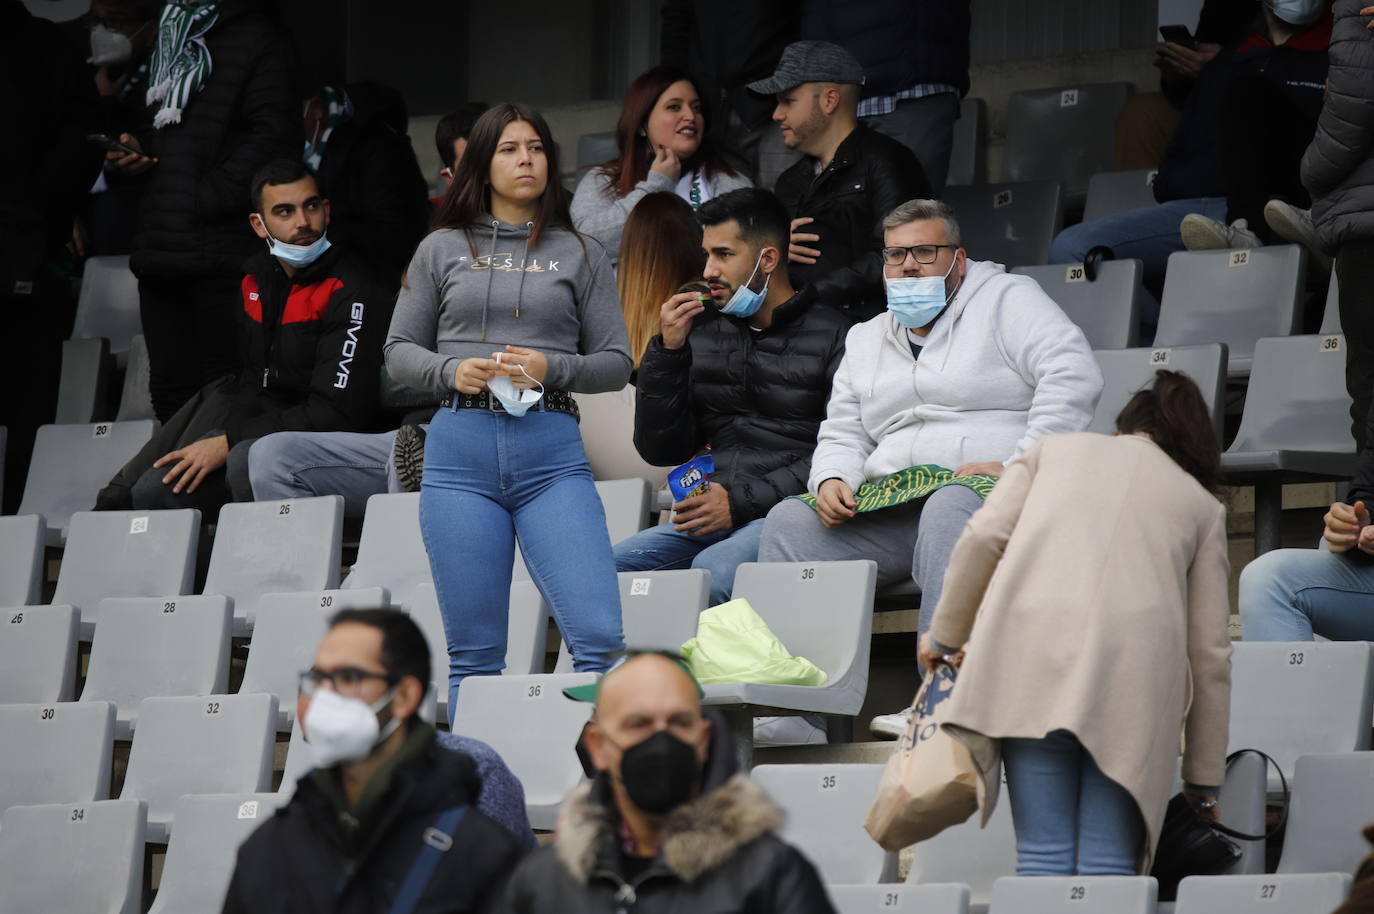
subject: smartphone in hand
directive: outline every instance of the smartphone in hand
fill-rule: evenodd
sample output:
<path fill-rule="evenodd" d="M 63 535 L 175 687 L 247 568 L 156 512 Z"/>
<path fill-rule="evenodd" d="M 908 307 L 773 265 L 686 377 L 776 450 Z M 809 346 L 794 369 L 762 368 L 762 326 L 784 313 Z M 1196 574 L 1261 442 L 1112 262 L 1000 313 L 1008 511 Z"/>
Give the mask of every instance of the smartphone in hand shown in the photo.
<path fill-rule="evenodd" d="M 1186 26 L 1178 24 L 1160 26 L 1159 31 L 1164 41 L 1180 45 L 1190 49 L 1196 49 L 1196 41 Z"/>
<path fill-rule="evenodd" d="M 108 152 L 142 156 L 142 152 L 103 133 L 93 133 L 86 136 L 86 140 L 100 146 Z"/>

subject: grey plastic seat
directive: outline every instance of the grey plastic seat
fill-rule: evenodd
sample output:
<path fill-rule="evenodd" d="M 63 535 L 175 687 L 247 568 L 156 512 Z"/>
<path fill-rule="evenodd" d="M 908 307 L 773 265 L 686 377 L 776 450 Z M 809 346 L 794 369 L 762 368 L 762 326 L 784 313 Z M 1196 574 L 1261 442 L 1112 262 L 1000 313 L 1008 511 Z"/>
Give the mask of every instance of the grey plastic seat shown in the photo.
<path fill-rule="evenodd" d="M 295 717 L 299 673 L 309 668 L 333 614 L 344 609 L 386 608 L 389 604 L 386 589 L 376 587 L 357 589 L 265 594 L 260 598 L 243 678 L 238 690 L 240 694 L 265 693 L 274 695 L 278 698 L 277 732 L 289 732 Z"/>
<path fill-rule="evenodd" d="M 970 891 L 968 886 L 959 884 L 936 884 L 924 885 L 902 884 L 879 885 L 828 885 L 826 888 L 837 914 L 870 914 L 875 911 L 903 911 L 924 914 L 968 914 Z"/>
<path fill-rule="evenodd" d="M 87 423 L 107 418 L 108 383 L 105 369 L 109 353 L 109 343 L 103 339 L 68 339 L 62 343 L 62 358 L 55 421 L 62 424 Z"/>
<path fill-rule="evenodd" d="M 1260 339 L 1255 346 L 1254 366 L 1236 439 L 1221 457 L 1221 474 L 1228 484 L 1253 484 L 1256 488 L 1255 510 L 1256 550 L 1261 553 L 1280 546 L 1281 488 L 1284 482 L 1339 480 L 1351 476 L 1355 465 L 1355 444 L 1350 431 L 1350 400 L 1345 383 L 1345 337 L 1314 335 Z"/>
<path fill-rule="evenodd" d="M 193 588 L 201 512 L 192 509 L 152 511 L 77 512 L 73 518 L 53 600 L 55 604 L 73 604 L 81 613 L 81 640 L 91 641 L 98 622 L 100 600 L 111 597 L 168 597 L 190 593 Z"/>
<path fill-rule="evenodd" d="M 1331 276 L 1324 308 L 1323 317 L 1319 332 L 1323 335 L 1343 334 L 1339 309 L 1339 292 L 1337 276 L 1333 270 Z"/>
<path fill-rule="evenodd" d="M 1082 265 L 1067 265 L 1059 264 L 1016 268 L 1012 272 L 1031 276 L 1083 332 L 1093 349 L 1120 349 L 1135 346 L 1137 338 L 1138 293 L 1141 286 L 1142 261 L 1132 259 L 1101 263 L 1096 279 L 1088 280 Z"/>
<path fill-rule="evenodd" d="M 384 587 L 395 605 L 403 605 L 411 601 L 414 589 L 418 584 L 432 583 L 432 573 L 419 526 L 419 493 L 375 494 L 368 498 L 356 561 L 342 587 L 348 589 L 363 587 Z"/>
<path fill-rule="evenodd" d="M 121 798 L 143 799 L 148 805 L 148 842 L 165 844 L 171 831 L 176 802 L 186 794 L 263 792 L 270 789 L 275 741 L 276 697 L 264 694 L 196 697 L 145 698 L 138 712 L 139 727 L 133 741 Z"/>
<path fill-rule="evenodd" d="M 914 846 L 912 862 L 906 880 L 910 884 L 945 883 L 951 882 L 969 885 L 971 891 L 970 904 L 985 907 L 990 901 L 994 883 L 999 878 L 1015 874 L 1017 866 L 1016 843 L 1009 800 L 1003 795 L 997 804 L 986 828 L 980 828 L 978 815 Z"/>
<path fill-rule="evenodd" d="M 1006 117 L 1006 146 L 1003 164 L 1003 179 L 1007 181 L 1053 180 L 1063 183 L 1070 206 L 1081 206 L 1085 199 L 1089 180 L 1094 174 L 1111 168 L 1115 157 L 1116 123 L 1122 107 L 1133 92 L 1131 83 L 1117 82 L 1018 91 L 1010 95 Z"/>
<path fill-rule="evenodd" d="M 524 786 L 527 810 L 532 827 L 551 830 L 557 819 L 558 808 L 568 791 L 583 779 L 582 767 L 573 749 L 592 710 L 592 704 L 570 700 L 562 694 L 563 688 L 597 682 L 598 673 L 574 673 L 545 675 L 469 677 L 462 682 L 452 731 L 487 742 L 504 760 Z"/>
<path fill-rule="evenodd" d="M 342 548 L 343 499 L 339 494 L 298 500 L 231 503 L 222 506 L 203 593 L 228 595 L 234 602 L 234 635 L 241 637 L 250 635 L 258 602 L 264 594 L 324 590 L 338 588 Z"/>
<path fill-rule="evenodd" d="M 576 160 L 577 169 L 576 176 L 579 182 L 588 170 L 595 166 L 616 158 L 619 154 L 615 131 L 585 134 L 578 137 Z"/>
<path fill-rule="evenodd" d="M 710 588 L 710 572 L 704 569 L 681 569 L 675 570 L 644 572 L 622 572 L 618 574 L 622 624 L 626 647 L 632 650 L 666 650 L 679 653 L 684 642 L 695 636 L 699 614 L 708 607 Z M 555 672 L 573 672 L 572 658 L 566 642 L 562 642 Z"/>
<path fill-rule="evenodd" d="M 1234 645 L 1231 676 L 1230 749 L 1255 748 L 1270 754 L 1292 780 L 1297 757 L 1310 753 L 1345 752 L 1370 749 L 1370 723 L 1374 715 L 1374 660 L 1369 642 L 1239 642 Z M 1270 782 L 1271 791 L 1278 788 L 1277 780 Z"/>
<path fill-rule="evenodd" d="M 1034 877 L 1005 877 L 997 880 L 993 888 L 990 914 L 1110 914 L 1156 914 L 1158 888 L 1156 880 L 1149 876 L 1090 876 L 1052 877 L 1038 876 Z"/>
<path fill-rule="evenodd" d="M 1331 911 L 1343 903 L 1349 891 L 1352 877 L 1343 873 L 1295 873 L 1200 877 L 1187 877 L 1180 883 L 1174 914 L 1317 914 Z"/>
<path fill-rule="evenodd" d="M 0 517 L 0 606 L 18 606 L 39 603 L 41 596 L 46 525 L 42 516 L 31 514 Z"/>
<path fill-rule="evenodd" d="M 650 480 L 651 488 L 656 490 L 665 486 L 667 473 L 672 467 L 650 465 L 639 456 L 633 445 L 636 390 L 631 384 L 619 390 L 592 394 L 577 394 L 575 398 L 581 414 L 579 429 L 589 465 L 597 480 L 615 480 L 640 477 Z"/>
<path fill-rule="evenodd" d="M 89 257 L 84 264 L 81 287 L 72 334 L 73 339 L 105 338 L 121 367 L 133 336 L 142 332 L 137 279 L 130 269 L 128 256 Z"/>
<path fill-rule="evenodd" d="M 187 795 L 177 801 L 175 820 L 178 826 L 175 837 L 169 842 L 157 896 L 147 914 L 178 914 L 194 911 L 211 912 L 221 910 L 236 864 L 238 848 L 259 826 L 273 815 L 282 798 L 271 792 L 214 795 Z"/>
<path fill-rule="evenodd" d="M 1195 251 L 1174 252 L 1169 258 L 1155 343 L 1156 348 L 1215 342 L 1225 343 L 1229 349 L 1228 377 L 1243 378 L 1250 374 L 1256 343 L 1260 338 L 1291 335 L 1296 329 L 1305 274 L 1305 253 L 1299 245 L 1276 245 L 1245 250 Z"/>
<path fill-rule="evenodd" d="M 986 179 L 986 105 L 982 98 L 965 97 L 960 103 L 960 118 L 954 125 L 949 168 L 945 182 L 946 186 L 980 184 Z"/>
<path fill-rule="evenodd" d="M 81 701 L 98 700 L 114 703 L 117 709 L 115 739 L 128 741 L 136 728 L 139 704 L 146 698 L 173 696 L 207 696 L 227 692 L 232 609 L 226 597 L 213 595 L 105 599 L 100 605 L 102 620 L 93 642 Z"/>
<path fill-rule="evenodd" d="M 67 425 L 44 425 L 38 429 L 31 462 L 18 514 L 41 514 L 47 522 L 47 545 L 60 546 L 65 542 L 69 522 L 73 514 L 91 509 L 99 492 L 110 480 L 150 439 L 157 424 L 152 419 L 126 422 Z"/>
<path fill-rule="evenodd" d="M 1254 753 L 1247 753 L 1235 759 L 1228 767 L 1225 782 L 1218 795 L 1222 813 L 1221 823 L 1245 834 L 1258 835 L 1266 833 L 1267 763 Z M 1236 844 L 1241 848 L 1242 857 L 1225 872 L 1235 875 L 1260 874 L 1265 872 L 1265 841 L 1236 840 Z M 1182 778 L 1180 777 L 1177 792 L 1182 791 Z"/>
<path fill-rule="evenodd" d="M 0 893 L 0 914 L 47 914 L 51 912 L 99 912 L 103 914 L 139 914 L 142 910 L 142 885 L 145 833 L 145 806 L 135 800 L 109 800 L 98 802 L 14 807 L 0 815 Z"/>
<path fill-rule="evenodd" d="M 1088 431 L 1104 434 L 1114 434 L 1116 416 L 1136 392 L 1152 383 L 1157 369 L 1167 369 L 1184 373 L 1196 382 L 1208 404 L 1220 441 L 1224 414 L 1227 352 L 1223 344 L 1211 343 L 1191 346 L 1105 350 L 1095 350 L 1094 355 L 1104 376 L 1104 386 Z"/>
<path fill-rule="evenodd" d="M 133 337 L 130 342 L 121 394 L 115 421 L 126 421 L 136 419 L 151 419 L 155 417 L 152 406 L 149 386 L 150 382 L 150 368 L 146 343 L 144 336 L 140 334 Z"/>
<path fill-rule="evenodd" d="M 822 880 L 828 884 L 864 884 L 896 881 L 898 855 L 885 852 L 864 830 L 863 824 L 885 768 L 884 764 L 786 764 L 782 765 L 758 765 L 750 775 L 787 813 L 786 823 L 778 836 L 800 850 L 819 870 Z"/>
<path fill-rule="evenodd" d="M 31 605 L 0 609 L 0 704 L 39 702 L 65 702 L 72 700 L 77 660 L 79 617 L 75 608 L 68 605 Z"/>
<path fill-rule="evenodd" d="M 1292 784 L 1292 796 L 1282 854 L 1277 867 L 1277 873 L 1317 873 L 1332 872 L 1353 874 L 1368 853 L 1368 843 L 1363 839 L 1362 831 L 1374 818 L 1374 790 L 1369 789 L 1374 780 L 1374 752 L 1303 755 L 1297 759 Z"/>
<path fill-rule="evenodd" d="M 1085 222 L 1121 212 L 1157 205 L 1152 188 L 1158 172 L 1155 168 L 1146 170 L 1104 171 L 1093 175 L 1089 178 L 1083 218 Z"/>
<path fill-rule="evenodd" d="M 106 799 L 109 795 L 115 712 L 113 704 L 64 702 L 44 704 L 0 704 L 0 810 L 17 805 L 80 802 Z"/>
<path fill-rule="evenodd" d="M 1064 205 L 1061 185 L 1053 181 L 1030 181 L 1026 182 L 947 187 L 943 200 L 953 208 L 961 230 L 963 244 L 972 259 L 998 262 L 1007 267 L 1045 264 L 1052 241 L 1062 226 Z"/>

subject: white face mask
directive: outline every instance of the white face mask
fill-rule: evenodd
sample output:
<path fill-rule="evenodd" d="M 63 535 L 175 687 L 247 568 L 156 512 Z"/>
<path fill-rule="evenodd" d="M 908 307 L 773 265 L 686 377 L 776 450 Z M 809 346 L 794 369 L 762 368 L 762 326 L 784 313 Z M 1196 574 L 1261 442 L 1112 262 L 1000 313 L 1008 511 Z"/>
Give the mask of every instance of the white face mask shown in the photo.
<path fill-rule="evenodd" d="M 98 66 L 114 65 L 128 62 L 133 56 L 133 46 L 130 37 L 109 28 L 103 24 L 95 24 L 90 31 L 91 55 L 86 62 Z"/>
<path fill-rule="evenodd" d="M 393 716 L 384 728 L 378 723 L 377 715 L 393 698 L 396 689 L 392 688 L 375 703 L 370 706 L 360 699 L 341 695 L 331 689 L 319 689 L 312 697 L 304 719 L 305 734 L 316 768 L 325 768 L 366 758 L 377 744 L 389 737 L 400 726 L 401 720 Z"/>
<path fill-rule="evenodd" d="M 522 374 L 537 385 L 538 389 L 517 387 L 511 378 L 503 375 L 489 379 L 487 385 L 492 394 L 495 395 L 507 412 L 514 417 L 520 417 L 542 398 L 544 391 L 543 385 L 534 379 L 521 365 L 519 367 Z M 499 353 L 496 359 L 499 365 L 500 359 Z"/>

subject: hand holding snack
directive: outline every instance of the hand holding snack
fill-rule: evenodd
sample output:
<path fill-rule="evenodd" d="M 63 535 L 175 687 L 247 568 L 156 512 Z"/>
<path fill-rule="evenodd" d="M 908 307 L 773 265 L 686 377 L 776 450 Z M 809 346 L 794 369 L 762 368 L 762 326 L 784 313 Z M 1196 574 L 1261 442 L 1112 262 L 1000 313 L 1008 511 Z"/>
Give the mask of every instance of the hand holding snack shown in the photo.
<path fill-rule="evenodd" d="M 704 311 L 706 303 L 710 301 L 710 296 L 697 290 L 677 293 L 661 305 L 661 317 L 660 332 L 664 348 L 671 350 L 681 349 L 685 345 L 691 329 L 693 318 Z"/>

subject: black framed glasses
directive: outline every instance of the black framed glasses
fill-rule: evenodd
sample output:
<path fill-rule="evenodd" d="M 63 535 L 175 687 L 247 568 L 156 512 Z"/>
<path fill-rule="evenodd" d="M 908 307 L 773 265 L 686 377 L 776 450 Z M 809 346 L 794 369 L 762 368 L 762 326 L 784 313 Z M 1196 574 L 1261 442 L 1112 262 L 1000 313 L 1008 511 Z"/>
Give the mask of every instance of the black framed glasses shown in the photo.
<path fill-rule="evenodd" d="M 313 667 L 299 673 L 299 691 L 306 696 L 313 696 L 326 681 L 332 690 L 341 695 L 356 696 L 364 687 L 369 680 L 381 680 L 389 686 L 396 684 L 400 679 L 389 673 L 380 673 L 353 667 L 344 667 L 331 671 L 326 671 Z"/>
<path fill-rule="evenodd" d="M 881 252 L 884 264 L 891 266 L 898 266 L 904 263 L 909 253 L 917 263 L 924 265 L 934 263 L 938 257 L 941 249 L 956 249 L 961 246 L 957 244 L 924 244 L 911 246 L 893 246 L 881 248 Z"/>

